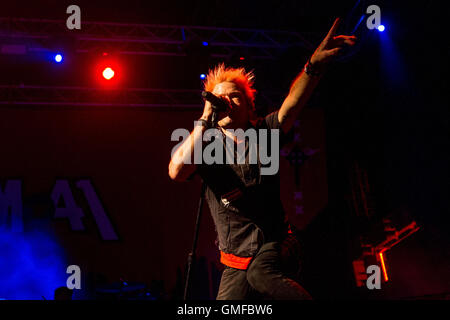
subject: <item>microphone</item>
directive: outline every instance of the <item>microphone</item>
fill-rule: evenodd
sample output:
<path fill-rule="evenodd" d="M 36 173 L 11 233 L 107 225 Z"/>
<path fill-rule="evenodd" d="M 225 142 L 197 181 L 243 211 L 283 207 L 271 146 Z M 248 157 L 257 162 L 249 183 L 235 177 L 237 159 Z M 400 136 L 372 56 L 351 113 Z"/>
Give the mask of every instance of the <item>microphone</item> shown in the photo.
<path fill-rule="evenodd" d="M 202 91 L 202 98 L 210 102 L 214 111 L 217 112 L 223 112 L 227 111 L 229 107 L 227 102 L 208 91 Z"/>

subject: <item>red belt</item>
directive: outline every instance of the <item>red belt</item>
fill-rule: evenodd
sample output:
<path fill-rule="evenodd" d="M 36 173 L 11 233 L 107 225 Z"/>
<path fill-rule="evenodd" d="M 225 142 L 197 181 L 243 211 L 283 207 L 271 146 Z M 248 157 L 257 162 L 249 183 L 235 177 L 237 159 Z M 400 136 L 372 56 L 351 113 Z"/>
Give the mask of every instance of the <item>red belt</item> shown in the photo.
<path fill-rule="evenodd" d="M 244 270 L 246 270 L 251 261 L 253 257 L 240 257 L 233 254 L 227 253 L 220 251 L 221 255 L 220 262 L 225 265 L 234 268 Z"/>

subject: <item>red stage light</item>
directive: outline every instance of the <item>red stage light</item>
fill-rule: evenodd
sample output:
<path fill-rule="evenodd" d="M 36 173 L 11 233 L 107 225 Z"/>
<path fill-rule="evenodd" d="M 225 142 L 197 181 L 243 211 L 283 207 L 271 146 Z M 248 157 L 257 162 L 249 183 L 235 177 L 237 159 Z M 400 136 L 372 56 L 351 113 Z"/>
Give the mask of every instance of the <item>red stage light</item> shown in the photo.
<path fill-rule="evenodd" d="M 123 61 L 117 56 L 105 51 L 100 51 L 98 59 L 93 60 L 92 81 L 97 85 L 103 88 L 108 89 L 118 88 L 123 85 L 124 81 L 124 74 L 125 76 Z"/>
<path fill-rule="evenodd" d="M 107 80 L 109 80 L 113 78 L 115 73 L 113 69 L 109 67 L 108 67 L 104 69 L 102 73 L 103 77 Z"/>
<path fill-rule="evenodd" d="M 385 281 L 387 282 L 388 280 L 388 278 L 385 264 L 383 254 L 383 252 L 380 252 L 379 255 L 381 263 L 384 276 Z"/>

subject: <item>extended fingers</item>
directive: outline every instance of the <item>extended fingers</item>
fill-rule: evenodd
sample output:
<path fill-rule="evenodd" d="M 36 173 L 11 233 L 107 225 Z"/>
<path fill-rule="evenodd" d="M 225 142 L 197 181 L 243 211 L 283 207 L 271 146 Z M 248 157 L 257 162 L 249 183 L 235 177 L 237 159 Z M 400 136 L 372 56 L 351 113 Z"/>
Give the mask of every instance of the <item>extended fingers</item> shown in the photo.
<path fill-rule="evenodd" d="M 355 36 L 351 36 L 339 35 L 340 36 L 333 37 L 333 41 L 338 45 L 341 45 L 345 43 L 345 44 L 349 45 L 353 45 L 356 43 L 357 39 Z"/>
<path fill-rule="evenodd" d="M 337 30 L 339 26 L 340 22 L 340 18 L 336 18 L 336 19 L 333 24 L 333 25 L 329 31 L 326 37 L 326 38 L 330 38 L 333 37 Z"/>

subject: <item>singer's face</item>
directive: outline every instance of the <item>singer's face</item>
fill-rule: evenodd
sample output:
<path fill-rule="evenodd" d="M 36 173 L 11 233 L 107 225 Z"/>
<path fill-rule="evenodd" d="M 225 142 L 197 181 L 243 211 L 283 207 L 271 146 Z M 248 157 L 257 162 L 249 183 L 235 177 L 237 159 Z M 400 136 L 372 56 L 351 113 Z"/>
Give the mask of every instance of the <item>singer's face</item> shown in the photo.
<path fill-rule="evenodd" d="M 248 106 L 244 95 L 237 85 L 233 82 L 223 82 L 216 85 L 212 93 L 221 98 L 229 99 L 231 105 L 231 109 L 228 113 L 228 115 L 220 113 L 219 116 L 219 125 L 223 127 L 227 127 L 231 126 L 236 127 L 242 127 L 246 125 L 248 121 L 249 117 L 248 112 Z"/>

